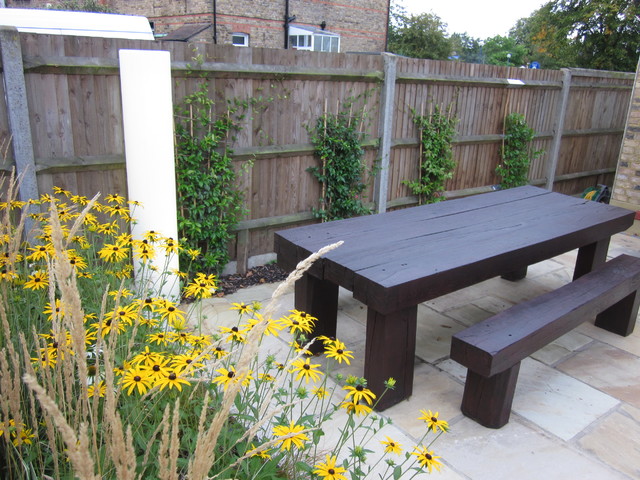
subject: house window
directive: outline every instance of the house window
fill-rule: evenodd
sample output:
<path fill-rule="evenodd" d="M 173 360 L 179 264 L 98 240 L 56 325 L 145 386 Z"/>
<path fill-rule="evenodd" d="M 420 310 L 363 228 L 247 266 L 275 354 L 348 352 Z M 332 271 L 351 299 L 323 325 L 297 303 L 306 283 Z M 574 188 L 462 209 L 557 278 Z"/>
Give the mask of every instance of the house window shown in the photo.
<path fill-rule="evenodd" d="M 243 33 L 233 33 L 232 36 L 232 43 L 234 46 L 247 47 L 249 46 L 249 34 Z"/>
<path fill-rule="evenodd" d="M 312 46 L 312 35 L 289 35 L 290 47 L 305 50 L 310 50 Z"/>
<path fill-rule="evenodd" d="M 299 26 L 289 25 L 289 45 L 291 49 L 306 50 L 310 50 L 324 52 L 340 52 L 340 38 L 337 34 L 318 28 L 304 26 Z"/>
<path fill-rule="evenodd" d="M 317 51 L 326 52 L 339 52 L 339 36 L 335 35 L 315 34 L 313 36 L 313 50 Z"/>

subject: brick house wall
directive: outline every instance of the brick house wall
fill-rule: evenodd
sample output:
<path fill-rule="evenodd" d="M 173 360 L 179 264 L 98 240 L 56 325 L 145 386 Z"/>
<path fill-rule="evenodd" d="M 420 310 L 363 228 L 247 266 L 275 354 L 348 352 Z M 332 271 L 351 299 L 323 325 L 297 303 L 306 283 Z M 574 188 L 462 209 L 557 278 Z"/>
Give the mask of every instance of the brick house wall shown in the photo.
<path fill-rule="evenodd" d="M 324 23 L 326 30 L 340 35 L 340 52 L 357 51 L 379 52 L 385 50 L 389 0 L 340 0 L 336 1 L 314 0 L 289 0 L 289 15 L 297 17 L 293 23 L 297 26 L 308 26 L 318 28 Z M 230 34 L 234 32 L 246 33 L 250 35 L 251 45 L 272 48 L 284 48 L 284 30 L 285 0 L 217 0 L 218 30 L 218 43 L 230 43 Z"/>
<path fill-rule="evenodd" d="M 293 22 L 296 26 L 320 28 L 322 23 L 327 31 L 340 35 L 340 52 L 381 52 L 386 50 L 388 14 L 390 0 L 289 0 L 289 16 L 296 16 Z M 230 44 L 232 32 L 249 34 L 249 45 L 255 47 L 284 48 L 284 21 L 286 0 L 216 0 L 216 43 Z M 99 0 L 116 13 L 146 16 L 154 25 L 156 33 L 168 33 L 183 25 L 192 23 L 213 24 L 213 0 L 186 0 L 174 1 L 152 0 Z M 56 0 L 6 0 L 7 7 L 26 8 L 43 8 Z M 213 41 L 213 29 L 209 28 L 198 37 L 198 41 Z"/>
<path fill-rule="evenodd" d="M 627 118 L 624 137 L 616 173 L 611 200 L 611 204 L 636 211 L 636 220 L 630 232 L 640 235 L 640 62 L 639 62 Z"/>

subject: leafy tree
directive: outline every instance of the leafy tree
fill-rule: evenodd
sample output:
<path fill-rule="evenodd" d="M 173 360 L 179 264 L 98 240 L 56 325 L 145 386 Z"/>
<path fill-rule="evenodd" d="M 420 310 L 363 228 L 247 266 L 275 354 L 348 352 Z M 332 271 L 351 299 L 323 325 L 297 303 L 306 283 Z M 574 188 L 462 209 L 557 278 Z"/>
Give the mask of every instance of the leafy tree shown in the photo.
<path fill-rule="evenodd" d="M 450 38 L 451 47 L 452 51 L 452 55 L 457 55 L 459 61 L 469 63 L 483 63 L 484 59 L 482 41 L 479 39 L 471 37 L 466 33 L 453 33 Z"/>
<path fill-rule="evenodd" d="M 451 46 L 446 31 L 446 25 L 437 15 L 430 13 L 425 13 L 418 15 L 407 15 L 402 7 L 391 10 L 391 20 L 389 28 L 389 34 L 388 51 L 409 57 L 431 59 L 447 59 L 451 52 Z"/>
<path fill-rule="evenodd" d="M 529 42 L 532 53 L 541 55 L 543 66 L 554 67 L 576 67 L 623 71 L 635 71 L 640 51 L 640 0 L 555 0 L 546 4 L 519 25 L 511 33 L 522 36 L 520 40 Z"/>
<path fill-rule="evenodd" d="M 527 48 L 523 45 L 517 43 L 515 39 L 499 35 L 485 40 L 483 47 L 483 51 L 485 63 L 494 65 L 511 66 L 519 66 L 527 64 Z"/>
<path fill-rule="evenodd" d="M 550 1 L 534 12 L 528 17 L 519 19 L 516 24 L 510 31 L 508 36 L 516 42 L 516 44 L 524 46 L 527 52 L 527 62 L 537 61 L 544 68 L 559 68 L 567 65 L 561 65 L 556 58 L 549 53 L 549 46 L 539 40 L 545 36 L 544 32 L 548 32 L 548 26 L 546 20 L 550 15 L 552 5 Z"/>
<path fill-rule="evenodd" d="M 453 51 L 461 61 L 520 66 L 537 60 L 543 68 L 577 67 L 621 71 L 635 71 L 640 51 L 640 0 L 551 0 L 527 17 L 519 20 L 511 30 L 508 37 L 498 36 L 481 41 L 456 32 L 448 38 L 445 24 L 436 14 L 407 15 L 406 10 L 393 0 L 389 33 L 389 51 L 403 55 L 421 58 L 447 59 Z"/>

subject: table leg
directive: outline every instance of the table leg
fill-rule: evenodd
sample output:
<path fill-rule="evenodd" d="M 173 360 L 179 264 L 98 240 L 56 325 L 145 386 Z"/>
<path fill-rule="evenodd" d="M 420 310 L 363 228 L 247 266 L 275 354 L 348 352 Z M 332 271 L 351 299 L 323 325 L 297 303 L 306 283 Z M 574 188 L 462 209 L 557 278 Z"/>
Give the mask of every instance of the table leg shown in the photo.
<path fill-rule="evenodd" d="M 523 279 L 526 277 L 528 269 L 528 265 L 518 270 L 513 271 L 502 275 L 501 278 L 502 278 L 509 281 L 518 281 Z"/>
<path fill-rule="evenodd" d="M 574 280 L 591 271 L 596 267 L 606 262 L 607 254 L 610 242 L 610 238 L 607 238 L 585 246 L 579 249 L 573 278 Z"/>
<path fill-rule="evenodd" d="M 379 398 L 385 388 L 385 382 L 391 377 L 396 380 L 396 386 L 394 390 L 387 391 L 378 402 L 376 409 L 381 411 L 412 395 L 417 318 L 417 305 L 386 315 L 384 315 L 368 307 L 366 334 L 366 347 L 364 373 L 368 386 Z"/>
<path fill-rule="evenodd" d="M 294 304 L 296 309 L 305 312 L 318 319 L 312 336 L 324 335 L 328 337 L 335 338 L 336 334 L 337 318 L 338 292 L 338 285 L 328 281 L 322 280 L 305 273 L 295 284 L 295 297 Z M 322 352 L 323 348 L 322 342 L 316 341 L 311 348 L 312 353 L 318 353 Z"/>

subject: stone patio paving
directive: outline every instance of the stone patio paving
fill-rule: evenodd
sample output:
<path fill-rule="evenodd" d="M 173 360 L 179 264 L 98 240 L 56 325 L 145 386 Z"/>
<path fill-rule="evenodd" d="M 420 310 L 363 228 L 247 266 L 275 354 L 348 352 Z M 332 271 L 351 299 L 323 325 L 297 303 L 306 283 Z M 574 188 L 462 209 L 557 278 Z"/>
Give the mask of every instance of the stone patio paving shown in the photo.
<path fill-rule="evenodd" d="M 640 323 L 632 335 L 624 338 L 599 329 L 588 321 L 522 362 L 510 423 L 498 430 L 488 429 L 463 416 L 459 410 L 466 370 L 448 358 L 451 335 L 512 305 L 570 282 L 576 251 L 530 266 L 527 278 L 515 283 L 497 278 L 419 305 L 414 391 L 412 397 L 381 413 L 394 422 L 382 432 L 408 446 L 415 443 L 424 432 L 424 424 L 416 420 L 420 409 L 439 411 L 440 417 L 449 421 L 451 431 L 440 438 L 433 447 L 444 463 L 443 472 L 431 474 L 443 479 L 614 479 L 640 479 Z M 350 366 L 339 369 L 340 373 L 362 376 L 363 368 L 366 309 L 345 290 L 340 289 L 338 335 L 355 353 L 356 359 Z M 277 284 L 265 284 L 240 290 L 230 296 L 207 300 L 204 309 L 207 324 L 227 324 L 237 319 L 237 314 L 228 310 L 232 302 L 267 302 Z M 620 233 L 613 238 L 609 253 L 611 257 L 624 253 L 640 256 L 640 237 Z M 293 292 L 281 298 L 279 313 L 293 308 Z M 283 339 L 269 345 L 274 351 L 287 348 Z"/>

